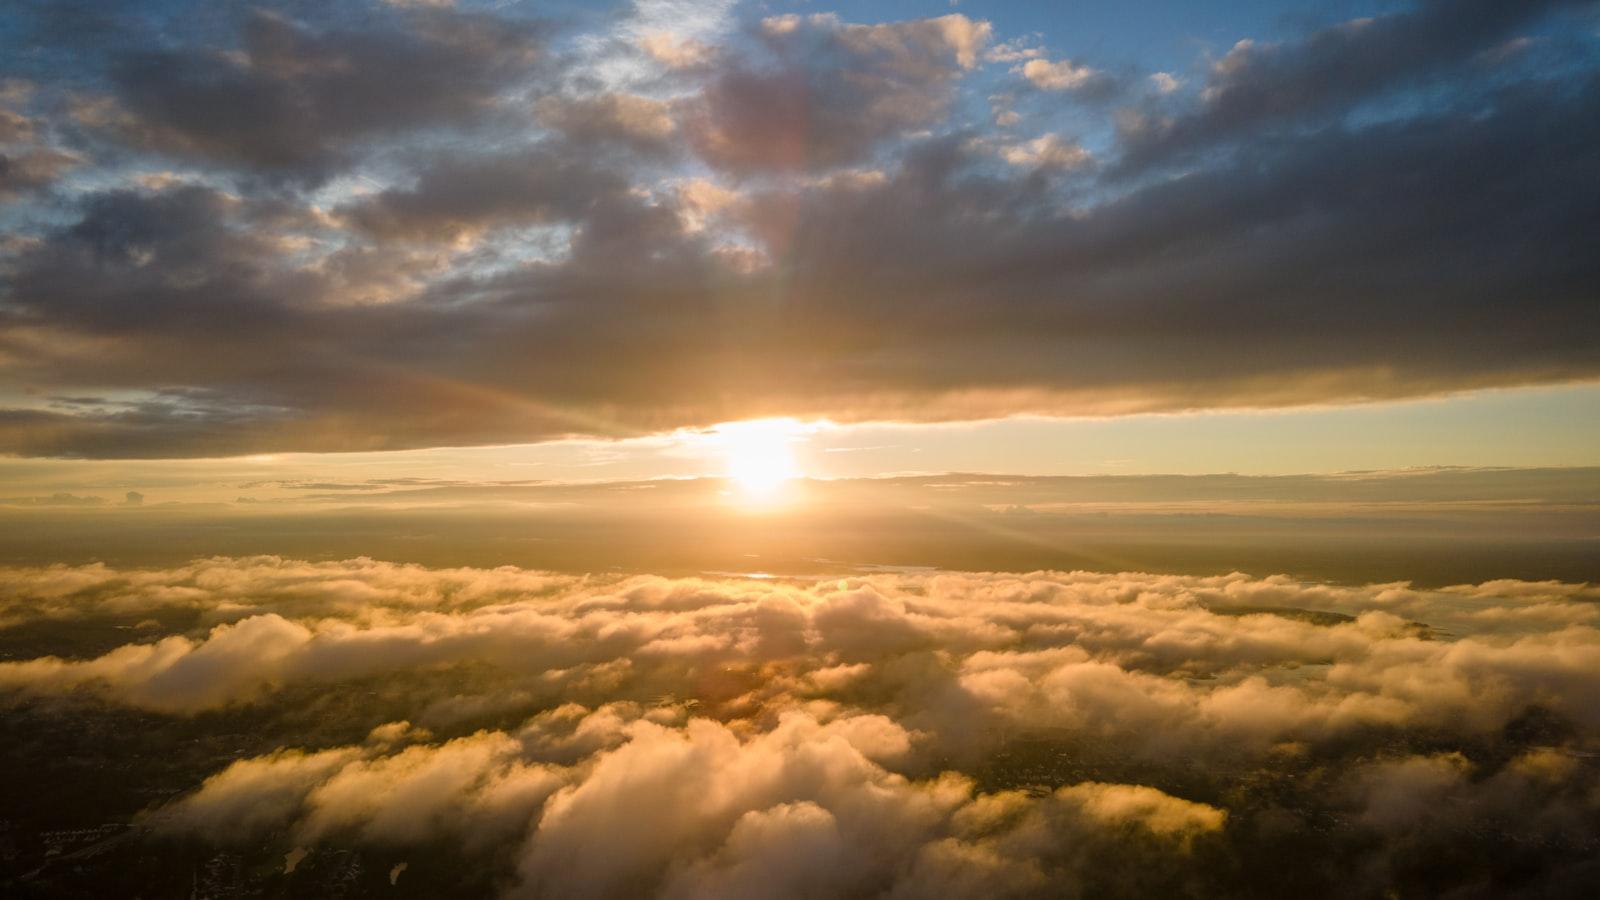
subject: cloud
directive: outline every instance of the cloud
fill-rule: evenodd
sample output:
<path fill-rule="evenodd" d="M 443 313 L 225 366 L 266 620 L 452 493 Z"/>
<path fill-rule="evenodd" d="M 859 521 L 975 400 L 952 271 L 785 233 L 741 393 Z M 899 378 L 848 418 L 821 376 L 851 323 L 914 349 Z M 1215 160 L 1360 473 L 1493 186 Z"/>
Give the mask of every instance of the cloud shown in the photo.
<path fill-rule="evenodd" d="M 1182 85 L 1182 81 L 1171 73 L 1165 72 L 1155 72 L 1149 76 L 1151 83 L 1156 91 L 1161 94 L 1170 94 L 1176 92 Z"/>
<path fill-rule="evenodd" d="M 217 558 L 170 570 L 120 570 L 101 565 L 6 571 L 2 622 L 50 641 L 52 623 L 71 618 L 77 639 L 111 640 L 110 650 L 74 659 L 44 656 L 0 662 L 0 697 L 20 714 L 88 721 L 128 708 L 147 710 L 152 729 L 248 719 L 292 729 L 296 742 L 201 766 L 195 789 L 144 816 L 153 832 L 239 846 L 453 847 L 485 866 L 513 896 L 745 896 L 757 886 L 770 895 L 1041 896 L 1064 890 L 1133 895 L 1200 880 L 1219 891 L 1237 884 L 1223 860 L 1289 834 L 1327 848 L 1363 888 L 1416 883 L 1430 858 L 1492 825 L 1537 844 L 1551 878 L 1563 877 L 1596 810 L 1588 754 L 1600 726 L 1593 673 L 1600 664 L 1600 606 L 1590 585 L 1502 581 L 1427 591 L 1400 584 L 1345 586 L 1233 575 L 923 573 L 780 580 L 555 575 L 514 569 L 432 569 L 362 560 L 329 563 Z M 338 715 L 306 712 L 350 695 L 366 698 Z M 1487 853 L 1458 877 L 1478 878 L 1496 857 Z M 1312 837 L 1314 820 L 1337 822 L 1334 838 Z M 146 621 L 133 643 L 116 622 Z"/>
<path fill-rule="evenodd" d="M 264 700 L 273 690 L 435 666 L 486 663 L 513 673 L 570 681 L 612 665 L 625 665 L 624 681 L 656 685 L 680 677 L 684 664 L 764 668 L 779 693 L 724 698 L 735 706 L 782 703 L 787 695 L 854 697 L 894 671 L 888 662 L 938 652 L 950 655 L 942 689 L 997 721 L 1094 733 L 1156 755 L 1230 747 L 1234 753 L 1264 752 L 1277 741 L 1332 739 L 1374 725 L 1492 731 L 1533 703 L 1591 725 L 1599 697 L 1586 673 L 1600 661 L 1600 640 L 1591 588 L 1506 581 L 1425 593 L 1394 584 L 1354 589 L 1299 585 L 1286 579 L 1071 574 L 1030 576 L 874 576 L 812 585 L 640 577 L 597 580 L 511 570 L 431 570 L 378 563 L 306 564 L 264 559 L 236 562 L 221 559 L 159 573 L 123 573 L 101 567 L 16 572 L 6 617 L 150 616 L 187 608 L 199 614 L 200 634 L 126 645 L 93 659 L 44 658 L 0 663 L 0 682 L 14 690 L 45 694 L 89 690 L 117 703 L 180 713 Z M 936 706 L 908 710 L 954 739 L 959 731 Z M 1287 666 L 1321 673 L 1283 678 Z"/>
<path fill-rule="evenodd" d="M 1097 73 L 1094 69 L 1064 59 L 1056 62 L 1036 58 L 1028 60 L 1020 66 L 1019 70 L 1024 77 L 1035 86 L 1045 90 L 1058 91 L 1074 90 L 1086 86 Z"/>
<path fill-rule="evenodd" d="M 1026 60 L 1040 57 L 1044 55 L 1044 49 L 1032 45 L 1028 39 L 1022 38 L 1002 42 L 990 48 L 983 57 L 986 62 L 1009 63 L 1018 63 Z"/>
<path fill-rule="evenodd" d="M 1156 130 L 1129 134 L 1127 165 L 1134 168 L 1186 157 L 1218 142 L 1247 139 L 1264 129 L 1316 122 L 1371 99 L 1422 82 L 1437 81 L 1523 27 L 1556 10 L 1585 5 L 1567 0 L 1541 0 L 1510 5 L 1488 0 L 1422 0 L 1409 9 L 1375 17 L 1355 19 L 1311 31 L 1300 39 L 1270 43 L 1241 39 L 1211 65 L 1198 108 L 1161 124 Z"/>
<path fill-rule="evenodd" d="M 862 162 L 884 141 L 939 122 L 951 103 L 954 81 L 977 65 L 977 55 L 990 39 L 991 27 L 958 14 L 932 19 L 873 25 L 843 23 L 836 16 L 822 14 L 805 17 L 791 15 L 764 20 L 759 29 L 776 64 L 732 63 L 711 80 L 690 119 L 690 141 L 706 160 L 716 166 L 742 175 L 767 170 L 820 170 Z"/>
<path fill-rule="evenodd" d="M 567 223 L 579 219 L 584 209 L 625 186 L 616 179 L 574 155 L 543 148 L 532 152 L 479 158 L 458 156 L 443 158 L 422 170 L 415 184 L 407 188 L 392 188 L 354 200 L 337 210 L 359 231 L 378 239 L 425 241 L 460 241 L 496 227 Z"/>
<path fill-rule="evenodd" d="M 54 150 L 44 149 L 40 150 L 27 150 L 15 155 L 0 152 L 0 196 L 10 197 L 29 190 L 49 185 L 80 161 L 76 156 Z"/>
<path fill-rule="evenodd" d="M 591 97 L 575 98 L 546 97 L 539 105 L 540 116 L 546 124 L 563 132 L 569 140 L 598 143 L 613 141 L 647 150 L 660 150 L 673 135 L 677 127 L 666 102 L 631 94 L 610 94 Z"/>
<path fill-rule="evenodd" d="M 688 69 L 709 63 L 714 52 L 710 46 L 692 38 L 680 38 L 668 32 L 654 32 L 644 35 L 640 40 L 640 45 L 647 55 L 669 69 Z"/>
<path fill-rule="evenodd" d="M 196 47 L 131 50 L 116 57 L 110 72 L 116 105 L 90 122 L 145 148 L 229 164 L 243 164 L 285 174 L 321 175 L 346 158 L 356 141 L 434 125 L 465 126 L 487 113 L 514 79 L 529 73 L 541 50 L 536 28 L 443 9 L 428 9 L 392 21 L 376 15 L 368 28 L 313 31 L 269 10 L 255 10 L 241 23 L 238 48 L 223 54 Z"/>
<path fill-rule="evenodd" d="M 432 9 L 259 10 L 196 22 L 168 9 L 160 42 L 137 17 L 35 9 L 23 31 L 50 52 L 10 54 L 19 73 L 5 99 L 7 160 L 42 151 L 73 154 L 77 168 L 27 180 L 27 226 L 0 249 L 0 372 L 37 396 L 116 397 L 75 406 L 14 399 L 0 413 L 0 450 L 23 455 L 166 457 L 429 447 L 634 435 L 764 415 L 917 421 L 1345 403 L 1594 378 L 1600 371 L 1592 294 L 1597 81 L 1591 60 L 1558 41 L 1487 67 L 1479 55 L 1573 6 L 1474 2 L 1426 3 L 1384 16 L 1236 46 L 1181 92 L 1156 79 L 1123 109 L 1073 106 L 1070 133 L 1054 87 L 1079 98 L 1104 76 L 1072 56 L 1047 58 L 963 14 L 875 24 L 822 13 L 696 31 L 694 62 L 664 71 L 637 46 L 660 22 L 573 33 L 502 12 Z M 982 63 L 1002 58 L 1035 90 L 998 94 Z M 648 78 L 604 54 L 622 45 Z M 1038 118 L 1026 141 L 1001 131 Z"/>
<path fill-rule="evenodd" d="M 50 186 L 68 171 L 85 162 L 79 155 L 52 144 L 47 138 L 45 124 L 36 117 L 28 114 L 28 107 L 37 87 L 31 83 L 21 79 L 0 80 L 0 198 L 13 199 L 32 191 Z"/>
<path fill-rule="evenodd" d="M 298 842 L 351 834 L 381 845 L 416 846 L 448 835 L 471 844 L 520 842 L 513 896 L 621 897 L 640 892 L 665 897 L 853 895 L 887 889 L 894 895 L 923 896 L 930 857 L 951 868 L 953 852 L 981 856 L 990 875 L 999 870 L 1035 888 L 1045 879 L 1070 880 L 1088 847 L 1112 847 L 1147 835 L 1168 855 L 1178 855 L 1189 840 L 1221 830 L 1224 812 L 1143 786 L 1084 782 L 1039 799 L 1016 794 L 979 794 L 959 775 L 913 781 L 882 767 L 875 742 L 855 736 L 864 725 L 906 738 L 894 725 L 848 716 L 825 721 L 801 712 L 785 714 L 772 729 L 748 736 L 705 718 L 660 724 L 635 712 L 616 743 L 569 767 L 543 763 L 517 734 L 482 732 L 440 744 L 416 744 L 394 751 L 354 745 L 307 754 L 289 751 L 238 761 L 206 781 L 197 792 L 154 815 L 160 830 L 238 841 L 291 824 Z M 580 710 L 584 723 L 607 713 Z M 1051 850 L 1038 842 L 1053 839 L 1062 843 Z"/>
<path fill-rule="evenodd" d="M 76 507 L 104 505 L 107 501 L 103 497 L 77 495 L 67 492 L 58 492 L 49 495 L 0 498 L 0 505 L 19 506 L 55 506 Z"/>
<path fill-rule="evenodd" d="M 1032 140 L 1000 147 L 999 151 L 1002 158 L 1011 165 L 1044 169 L 1071 169 L 1080 167 L 1092 161 L 1092 155 L 1080 145 L 1055 134 L 1047 134 Z"/>

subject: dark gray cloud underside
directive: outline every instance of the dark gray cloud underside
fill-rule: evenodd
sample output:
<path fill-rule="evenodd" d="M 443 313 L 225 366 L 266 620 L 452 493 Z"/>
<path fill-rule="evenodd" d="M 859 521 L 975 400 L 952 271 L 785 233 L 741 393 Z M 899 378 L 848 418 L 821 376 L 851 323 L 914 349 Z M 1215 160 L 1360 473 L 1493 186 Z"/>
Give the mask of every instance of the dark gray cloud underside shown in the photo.
<path fill-rule="evenodd" d="M 1600 219 L 1600 78 L 1582 53 L 1555 69 L 1483 63 L 1481 54 L 1569 4 L 1422 4 L 1410 11 L 1312 32 L 1298 42 L 1241 46 L 1215 67 L 1207 91 L 1156 131 L 1125 132 L 1107 167 L 1067 172 L 999 163 L 991 136 L 960 121 L 954 99 L 990 32 L 963 17 L 864 27 L 821 17 L 751 35 L 676 76 L 688 92 L 668 100 L 594 89 L 544 50 L 548 28 L 453 11 L 264 12 L 138 53 L 84 27 L 86 55 L 71 102 L 40 86 L 8 121 L 16 134 L 63 136 L 31 150 L 82 154 L 88 167 L 159 158 L 181 174 L 52 194 L 50 171 L 15 189 L 53 196 L 57 214 L 6 245 L 0 276 L 0 360 L 7 381 L 37 397 L 101 396 L 103 403 L 16 402 L 0 418 L 0 450 L 38 455 L 157 456 L 390 448 L 625 434 L 762 414 L 928 419 L 1347 401 L 1600 376 L 1600 268 L 1591 247 Z M 378 163 L 404 172 L 378 189 L 340 189 L 331 203 L 317 189 Z M 1431 100 L 1411 111 L 1370 114 L 1421 83 Z"/>

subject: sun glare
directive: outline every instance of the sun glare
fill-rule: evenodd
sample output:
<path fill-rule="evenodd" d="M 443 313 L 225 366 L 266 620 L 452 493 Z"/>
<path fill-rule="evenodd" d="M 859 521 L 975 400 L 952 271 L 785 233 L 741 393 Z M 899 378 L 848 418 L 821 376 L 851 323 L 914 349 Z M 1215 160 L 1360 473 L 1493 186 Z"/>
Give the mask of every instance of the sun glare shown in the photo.
<path fill-rule="evenodd" d="M 713 432 L 713 438 L 724 459 L 726 474 L 747 501 L 770 501 L 778 497 L 787 483 L 800 475 L 793 452 L 793 445 L 802 429 L 799 423 L 791 419 L 764 419 L 718 425 Z"/>

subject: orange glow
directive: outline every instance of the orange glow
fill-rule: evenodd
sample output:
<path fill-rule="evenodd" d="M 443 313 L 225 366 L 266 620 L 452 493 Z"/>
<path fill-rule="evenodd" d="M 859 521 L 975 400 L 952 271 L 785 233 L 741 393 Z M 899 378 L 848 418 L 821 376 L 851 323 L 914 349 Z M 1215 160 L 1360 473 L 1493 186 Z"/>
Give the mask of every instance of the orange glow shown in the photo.
<path fill-rule="evenodd" d="M 780 498 L 786 483 L 802 474 L 797 465 L 792 448 L 801 430 L 800 424 L 793 419 L 779 418 L 730 423 L 717 426 L 712 432 L 712 440 L 724 460 L 726 476 L 737 486 L 743 499 L 748 502 L 770 503 Z"/>

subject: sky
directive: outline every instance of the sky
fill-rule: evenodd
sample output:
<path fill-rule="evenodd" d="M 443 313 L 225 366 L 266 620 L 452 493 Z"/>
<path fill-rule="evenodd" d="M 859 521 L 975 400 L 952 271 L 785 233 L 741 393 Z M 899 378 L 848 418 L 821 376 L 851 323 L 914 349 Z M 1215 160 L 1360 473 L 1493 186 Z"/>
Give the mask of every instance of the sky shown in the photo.
<path fill-rule="evenodd" d="M 811 478 L 842 479 L 965 471 L 1015 475 L 1243 474 L 1268 475 L 1439 467 L 1579 467 L 1594 464 L 1600 441 L 1600 391 L 1583 385 L 1480 392 L 1469 395 L 1333 407 L 1072 418 L 1024 417 L 940 424 L 780 422 L 780 452 L 793 458 L 794 471 Z M 333 454 L 277 453 L 195 460 L 0 459 L 0 474 L 15 499 L 70 494 L 115 499 L 132 489 L 154 502 L 223 502 L 261 493 L 261 483 L 405 479 L 590 482 L 726 476 L 730 447 L 714 426 L 621 440 L 569 439 L 542 443 Z"/>
<path fill-rule="evenodd" d="M 26 3 L 4 17 L 0 35 L 0 509 L 0 559 L 174 564 L 200 554 L 275 553 L 583 570 L 807 572 L 836 565 L 1135 567 L 1148 570 L 1285 572 L 1312 578 L 1588 577 L 1600 442 L 1600 269 L 1592 254 L 1599 186 L 1600 11 L 1584 2 L 1030 3 L 421 3 Z M 1439 479 L 1415 497 L 1386 473 Z"/>
<path fill-rule="evenodd" d="M 923 455 L 865 452 L 816 474 L 879 474 L 947 468 L 1040 472 L 1333 471 L 1376 466 L 1589 464 L 1600 311 L 1594 300 L 1596 15 L 1589 2 L 978 4 L 499 3 L 23 4 L 5 18 L 0 344 L 0 451 L 17 458 L 203 458 L 653 439 L 740 420 L 782 417 L 877 443 L 890 425 L 1027 420 L 913 434 Z M 620 477 L 693 473 L 672 462 Z M 529 450 L 544 465 L 564 451 Z"/>
<path fill-rule="evenodd" d="M 0 887 L 5 896 L 317 896 L 573 898 L 867 898 L 1591 896 L 1600 862 L 1600 4 L 1592 0 L 879 0 L 831 3 L 746 0 L 8 0 L 0 8 Z"/>

